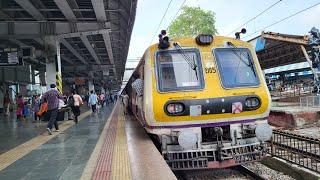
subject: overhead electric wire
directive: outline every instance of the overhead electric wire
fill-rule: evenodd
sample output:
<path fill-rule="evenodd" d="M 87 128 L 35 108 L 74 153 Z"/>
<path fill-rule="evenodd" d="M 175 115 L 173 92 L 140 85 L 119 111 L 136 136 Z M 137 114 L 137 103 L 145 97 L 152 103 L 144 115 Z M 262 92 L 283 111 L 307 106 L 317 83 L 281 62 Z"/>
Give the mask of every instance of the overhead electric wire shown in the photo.
<path fill-rule="evenodd" d="M 151 44 L 159 29 L 163 21 L 165 16 L 166 16 L 168 10 L 172 2 L 172 0 L 170 0 L 169 4 L 168 4 L 166 9 L 164 13 L 158 26 L 155 32 L 152 37 L 152 39 L 150 43 Z"/>
<path fill-rule="evenodd" d="M 303 12 L 308 10 L 314 7 L 319 5 L 320 3 L 320 2 L 318 3 L 317 3 L 313 5 L 299 11 L 284 18 L 271 24 L 264 27 L 244 37 L 245 38 L 251 36 L 256 33 L 260 31 L 264 30 L 271 27 L 284 21 Z"/>
<path fill-rule="evenodd" d="M 238 27 L 234 29 L 234 30 L 227 34 L 227 36 L 231 35 L 232 33 L 236 31 L 240 28 L 247 24 L 258 17 L 263 14 L 270 9 L 282 1 L 283 0 L 278 0 L 278 1 L 271 5 L 267 8 L 255 16 L 244 23 Z"/>
<path fill-rule="evenodd" d="M 170 28 L 169 27 L 173 22 L 176 18 L 178 14 L 186 2 L 186 0 L 184 0 L 182 4 L 180 6 L 178 10 L 174 16 L 173 17 L 171 21 L 167 27 L 166 29 Z"/>

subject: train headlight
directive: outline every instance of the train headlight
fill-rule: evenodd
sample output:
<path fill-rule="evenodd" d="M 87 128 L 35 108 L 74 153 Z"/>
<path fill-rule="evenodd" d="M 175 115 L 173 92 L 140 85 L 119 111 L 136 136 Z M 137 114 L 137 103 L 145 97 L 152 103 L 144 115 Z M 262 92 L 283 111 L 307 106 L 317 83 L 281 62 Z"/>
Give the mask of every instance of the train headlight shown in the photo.
<path fill-rule="evenodd" d="M 212 43 L 213 41 L 213 36 L 209 34 L 201 34 L 197 36 L 196 39 L 196 43 L 200 45 L 208 45 Z"/>
<path fill-rule="evenodd" d="M 263 124 L 257 124 L 255 130 L 256 137 L 261 141 L 263 141 L 263 142 L 271 139 L 272 135 L 272 129 L 270 125 L 266 123 L 261 123 Z"/>
<path fill-rule="evenodd" d="M 192 147 L 195 147 L 198 140 L 197 135 L 196 133 L 189 129 L 184 129 L 186 130 L 182 130 L 179 135 L 178 138 L 179 145 L 185 150 L 190 150 L 194 148 Z"/>
<path fill-rule="evenodd" d="M 184 110 L 184 105 L 181 103 L 171 103 L 166 106 L 166 111 L 171 115 L 181 114 Z"/>
<path fill-rule="evenodd" d="M 259 98 L 255 97 L 250 97 L 246 99 L 245 104 L 247 108 L 251 109 L 255 109 L 259 107 L 261 102 L 260 102 Z"/>

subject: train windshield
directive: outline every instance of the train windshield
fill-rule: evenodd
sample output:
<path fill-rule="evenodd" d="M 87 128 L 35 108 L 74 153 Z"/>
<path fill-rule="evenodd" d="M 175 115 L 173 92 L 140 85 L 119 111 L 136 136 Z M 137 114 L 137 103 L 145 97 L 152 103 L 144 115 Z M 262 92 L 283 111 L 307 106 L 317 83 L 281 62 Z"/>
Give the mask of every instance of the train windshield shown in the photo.
<path fill-rule="evenodd" d="M 171 50 L 161 51 L 157 52 L 156 59 L 157 68 L 158 74 L 158 85 L 160 91 L 165 92 L 169 91 L 188 90 L 200 89 L 204 86 L 201 63 L 199 50 L 193 49 L 184 49 L 182 50 Z"/>
<path fill-rule="evenodd" d="M 216 48 L 214 52 L 217 62 L 223 86 L 226 88 L 240 87 L 251 86 L 255 86 L 259 85 L 259 80 L 254 64 L 250 51 L 246 48 Z"/>

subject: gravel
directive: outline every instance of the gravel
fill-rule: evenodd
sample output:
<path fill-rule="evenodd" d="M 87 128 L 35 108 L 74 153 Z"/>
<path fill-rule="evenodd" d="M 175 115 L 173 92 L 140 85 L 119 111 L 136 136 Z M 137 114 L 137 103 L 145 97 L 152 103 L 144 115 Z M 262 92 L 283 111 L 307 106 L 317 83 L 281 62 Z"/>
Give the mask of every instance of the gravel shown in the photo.
<path fill-rule="evenodd" d="M 250 179 L 250 178 L 240 173 L 239 171 L 231 169 L 210 169 L 208 170 L 195 170 L 178 172 L 174 173 L 177 175 L 178 180 L 201 180 L 218 179 L 222 179 L 241 180 Z"/>
<path fill-rule="evenodd" d="M 286 175 L 281 172 L 279 172 L 269 168 L 262 164 L 257 162 L 258 163 L 254 163 L 246 164 L 245 167 L 246 167 L 252 171 L 258 174 L 267 179 L 274 180 L 292 180 L 294 179 L 287 175 Z"/>

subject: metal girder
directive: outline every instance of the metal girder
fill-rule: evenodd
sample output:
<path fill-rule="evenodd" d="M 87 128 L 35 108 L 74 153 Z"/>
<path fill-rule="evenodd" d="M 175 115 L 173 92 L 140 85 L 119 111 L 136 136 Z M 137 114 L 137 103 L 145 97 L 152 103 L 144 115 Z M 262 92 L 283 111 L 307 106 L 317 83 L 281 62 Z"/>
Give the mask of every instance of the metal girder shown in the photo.
<path fill-rule="evenodd" d="M 41 22 L 29 21 L 25 22 L 17 21 L 11 22 L 13 21 L 0 21 L 0 39 L 29 39 L 40 38 L 46 35 L 44 32 L 47 32 L 42 29 L 47 22 Z M 76 25 L 78 30 L 77 34 L 90 34 L 86 32 L 98 32 L 102 30 L 103 34 L 107 32 L 106 29 L 102 29 L 101 27 L 101 23 L 95 22 L 77 22 Z M 68 22 L 54 22 L 54 24 L 48 27 L 54 28 L 53 29 L 49 31 L 55 32 L 55 34 L 48 34 L 51 35 L 65 35 L 66 37 L 70 34 L 74 33 L 73 29 L 70 27 L 70 23 Z M 14 28 L 10 34 L 8 31 L 9 23 Z M 110 28 L 110 23 L 104 23 L 106 24 L 106 28 Z"/>
<path fill-rule="evenodd" d="M 34 38 L 36 39 L 32 39 L 35 41 L 39 44 L 43 46 L 44 44 L 44 43 L 43 39 L 39 38 Z"/>
<path fill-rule="evenodd" d="M 104 41 L 106 46 L 109 58 L 111 64 L 114 64 L 113 50 L 112 49 L 111 41 L 109 33 L 104 33 L 106 34 L 102 34 L 103 36 Z"/>
<path fill-rule="evenodd" d="M 56 8 L 39 8 L 41 9 L 37 9 L 41 12 L 57 12 L 61 11 L 60 9 Z M 77 8 L 73 8 L 72 11 L 75 12 L 94 12 L 94 10 L 90 8 L 80 8 L 82 9 Z M 8 12 L 21 11 L 25 11 L 24 9 L 20 8 L 2 8 L 2 10 Z M 122 10 L 120 9 L 107 9 L 104 11 L 109 12 L 116 12 Z M 41 2 L 41 0 L 38 0 L 38 2 Z"/>
<path fill-rule="evenodd" d="M 105 22 L 106 21 L 106 17 L 105 8 L 103 0 L 91 0 L 96 16 L 97 20 L 101 22 Z"/>
<path fill-rule="evenodd" d="M 87 37 L 88 36 L 80 36 L 80 37 L 82 41 L 86 47 L 87 49 L 90 53 L 96 62 L 97 64 L 101 64 L 101 62 L 92 46 L 91 45 Z"/>
<path fill-rule="evenodd" d="M 1 10 L 0 11 L 0 19 L 3 19 L 7 21 L 11 21 L 14 19 L 12 18 L 4 12 Z"/>
<path fill-rule="evenodd" d="M 60 39 L 59 41 L 66 47 L 67 47 L 69 51 L 73 53 L 79 60 L 85 64 L 88 64 L 88 62 L 86 62 L 86 60 L 78 53 L 76 49 L 75 49 L 64 39 Z"/>
<path fill-rule="evenodd" d="M 75 15 L 74 14 L 67 1 L 65 0 L 54 0 L 54 1 L 64 15 L 68 20 L 68 21 L 75 22 L 77 20 Z"/>
<path fill-rule="evenodd" d="M 73 60 L 71 60 L 66 56 L 61 54 L 60 57 L 61 55 L 61 59 L 67 62 L 72 65 L 75 64 L 71 61 Z"/>
<path fill-rule="evenodd" d="M 104 2 L 103 0 L 91 0 L 96 17 L 98 22 L 105 22 L 107 21 L 105 9 Z M 110 36 L 110 29 L 109 32 L 104 34 L 103 33 L 103 37 L 105 44 L 106 48 L 107 48 L 109 59 L 111 64 L 114 64 L 114 60 L 113 53 Z"/>
<path fill-rule="evenodd" d="M 35 19 L 39 21 L 41 21 L 45 20 L 45 18 L 33 5 L 29 0 L 16 0 L 14 1 L 18 4 L 24 9 Z"/>
<path fill-rule="evenodd" d="M 307 45 L 308 43 L 309 36 L 291 36 L 286 34 L 282 34 L 273 32 L 265 32 L 263 31 L 261 35 L 262 38 L 275 40 L 289 43 L 293 43 L 301 45 Z"/>
<path fill-rule="evenodd" d="M 76 72 L 81 71 L 83 72 L 96 71 L 94 72 L 98 71 L 102 71 L 106 69 L 114 68 L 114 65 L 79 65 L 75 66 L 64 66 L 62 67 L 64 72 Z"/>
<path fill-rule="evenodd" d="M 101 29 L 99 30 L 90 31 L 78 32 L 70 33 L 62 34 L 58 35 L 58 38 L 67 38 L 78 37 L 91 35 L 102 34 L 108 33 L 108 29 Z"/>
<path fill-rule="evenodd" d="M 25 46 L 29 46 L 24 43 L 16 39 L 10 39 L 8 40 L 15 44 L 21 47 Z"/>

